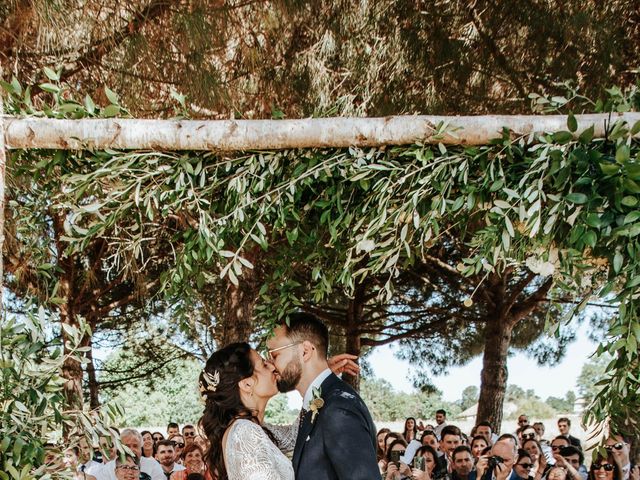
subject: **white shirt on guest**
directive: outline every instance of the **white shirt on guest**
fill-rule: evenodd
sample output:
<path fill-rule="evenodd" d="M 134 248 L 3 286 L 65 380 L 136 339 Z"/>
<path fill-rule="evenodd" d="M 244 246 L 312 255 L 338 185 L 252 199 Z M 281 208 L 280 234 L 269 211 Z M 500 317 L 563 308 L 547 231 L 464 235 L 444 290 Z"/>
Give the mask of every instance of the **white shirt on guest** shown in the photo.
<path fill-rule="evenodd" d="M 317 376 L 309 386 L 306 391 L 304 396 L 302 404 L 304 409 L 309 410 L 310 403 L 313 398 L 313 388 L 319 388 L 326 378 L 332 373 L 330 369 L 327 368 Z"/>

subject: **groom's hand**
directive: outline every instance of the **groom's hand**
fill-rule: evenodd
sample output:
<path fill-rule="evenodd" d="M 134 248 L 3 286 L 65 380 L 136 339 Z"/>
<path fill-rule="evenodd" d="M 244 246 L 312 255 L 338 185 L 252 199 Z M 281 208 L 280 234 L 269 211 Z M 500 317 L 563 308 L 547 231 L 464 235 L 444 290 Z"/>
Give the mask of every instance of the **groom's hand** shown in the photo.
<path fill-rule="evenodd" d="M 360 369 L 359 365 L 354 361 L 358 359 L 357 356 L 345 353 L 331 357 L 327 360 L 329 367 L 333 373 L 337 375 L 345 373 L 355 376 L 360 373 Z"/>

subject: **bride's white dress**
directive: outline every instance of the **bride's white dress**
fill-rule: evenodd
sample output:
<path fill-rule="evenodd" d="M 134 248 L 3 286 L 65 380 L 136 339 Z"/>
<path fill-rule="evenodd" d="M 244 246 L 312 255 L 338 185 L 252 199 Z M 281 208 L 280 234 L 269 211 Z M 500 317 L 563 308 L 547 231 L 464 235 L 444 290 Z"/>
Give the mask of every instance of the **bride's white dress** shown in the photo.
<path fill-rule="evenodd" d="M 279 446 L 275 445 L 264 431 L 261 426 L 249 420 L 239 419 L 231 426 L 227 436 L 225 455 L 227 473 L 229 480 L 294 480 L 294 473 L 291 460 L 284 455 L 280 449 L 286 452 L 294 449 L 298 426 L 297 422 L 290 426 L 265 425 L 277 440 Z"/>

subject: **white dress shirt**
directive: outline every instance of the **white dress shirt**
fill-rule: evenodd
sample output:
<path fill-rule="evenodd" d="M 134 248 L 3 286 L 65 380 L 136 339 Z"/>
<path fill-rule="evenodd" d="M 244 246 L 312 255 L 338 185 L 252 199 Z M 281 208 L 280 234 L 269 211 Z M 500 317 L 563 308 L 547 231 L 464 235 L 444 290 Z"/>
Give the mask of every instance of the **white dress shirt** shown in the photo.
<path fill-rule="evenodd" d="M 307 389 L 303 398 L 303 402 L 302 404 L 304 409 L 309 410 L 310 403 L 313 398 L 313 388 L 319 388 L 326 378 L 332 373 L 328 367 L 316 377 Z"/>

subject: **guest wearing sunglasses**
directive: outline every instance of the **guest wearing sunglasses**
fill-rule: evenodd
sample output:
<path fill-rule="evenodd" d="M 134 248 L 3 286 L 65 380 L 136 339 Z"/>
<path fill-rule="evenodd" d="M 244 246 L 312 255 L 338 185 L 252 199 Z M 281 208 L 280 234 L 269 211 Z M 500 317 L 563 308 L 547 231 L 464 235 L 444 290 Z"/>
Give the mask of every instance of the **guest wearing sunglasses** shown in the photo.
<path fill-rule="evenodd" d="M 532 459 L 530 455 L 527 451 L 523 449 L 518 449 L 518 459 L 514 466 L 514 470 L 517 475 L 522 479 L 529 480 L 534 480 L 534 476 L 531 474 L 534 469 L 534 464 Z"/>
<path fill-rule="evenodd" d="M 528 440 L 532 439 L 537 441 L 540 448 L 548 464 L 551 465 L 555 464 L 555 459 L 553 458 L 551 446 L 547 445 L 543 445 L 539 434 L 537 430 L 532 426 L 528 426 L 523 428 L 521 434 L 521 445 L 524 449 L 524 443 Z"/>
<path fill-rule="evenodd" d="M 632 467 L 630 460 L 630 444 L 622 435 L 612 435 L 605 441 L 605 447 L 616 465 L 620 470 L 622 476 L 622 480 L 629 480 Z"/>
<path fill-rule="evenodd" d="M 195 427 L 192 425 L 185 425 L 182 430 L 182 434 L 185 440 L 185 446 L 188 446 L 192 444 L 195 438 L 196 434 Z"/>
<path fill-rule="evenodd" d="M 551 446 L 550 446 L 552 454 L 554 465 L 561 456 L 560 450 L 571 445 L 571 444 L 568 438 L 562 435 L 555 437 L 551 442 Z"/>
<path fill-rule="evenodd" d="M 179 434 L 168 437 L 170 441 L 172 441 L 175 448 L 175 462 L 182 464 L 181 458 L 185 444 L 184 437 Z"/>
<path fill-rule="evenodd" d="M 596 459 L 592 464 L 589 473 L 588 480 L 623 480 L 622 473 L 615 461 L 612 453 L 608 452 L 606 457 L 598 455 Z"/>
<path fill-rule="evenodd" d="M 406 478 L 410 478 L 412 474 L 411 470 L 408 465 L 396 459 L 405 455 L 407 444 L 404 440 L 399 439 L 394 441 L 390 444 L 385 458 L 387 463 L 386 470 L 383 477 L 387 480 L 402 480 Z"/>
<path fill-rule="evenodd" d="M 155 445 L 156 444 L 164 439 L 165 441 L 165 438 L 163 434 L 159 432 L 154 432 L 152 435 L 152 437 Z"/>

